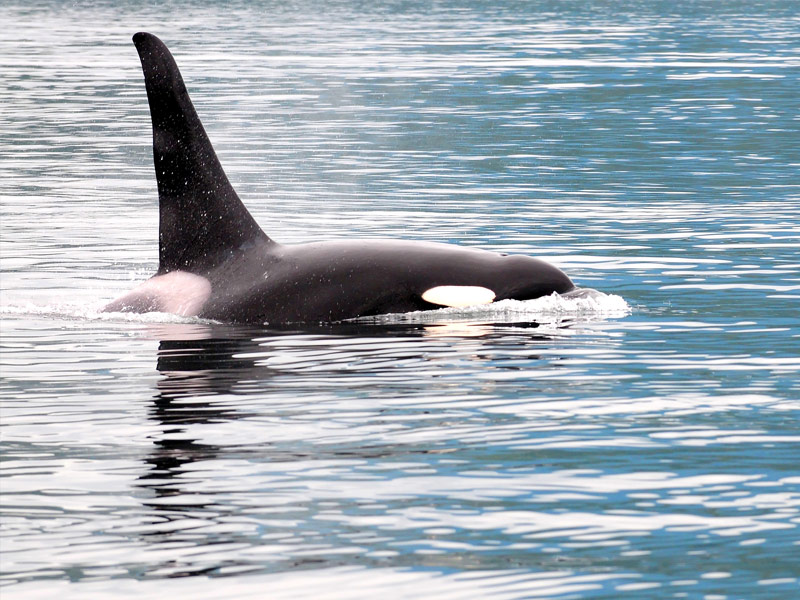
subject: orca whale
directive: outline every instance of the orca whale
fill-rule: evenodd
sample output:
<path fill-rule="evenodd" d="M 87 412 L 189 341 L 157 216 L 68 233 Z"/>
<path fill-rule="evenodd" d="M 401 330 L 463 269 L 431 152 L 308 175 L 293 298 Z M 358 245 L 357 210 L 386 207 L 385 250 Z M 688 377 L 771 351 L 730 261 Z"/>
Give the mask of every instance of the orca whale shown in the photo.
<path fill-rule="evenodd" d="M 236 194 L 220 163 L 190 99 L 177 64 L 164 43 L 152 34 L 141 32 L 132 36 L 142 64 L 153 129 L 153 152 L 159 199 L 159 266 L 155 275 L 102 310 L 109 312 L 165 312 L 235 323 L 268 324 L 331 322 L 373 315 L 485 304 L 505 299 L 525 300 L 578 289 L 564 272 L 544 261 L 521 255 L 510 255 L 440 243 L 393 240 L 353 240 L 284 245 L 273 240 L 264 233 Z"/>

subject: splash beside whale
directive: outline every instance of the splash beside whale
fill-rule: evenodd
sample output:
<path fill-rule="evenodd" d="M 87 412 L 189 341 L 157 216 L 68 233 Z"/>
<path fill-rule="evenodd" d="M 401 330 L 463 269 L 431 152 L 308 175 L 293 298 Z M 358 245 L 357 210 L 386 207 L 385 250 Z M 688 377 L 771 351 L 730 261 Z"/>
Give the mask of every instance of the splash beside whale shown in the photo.
<path fill-rule="evenodd" d="M 142 64 L 153 129 L 153 151 L 159 198 L 159 268 L 154 276 L 102 309 L 108 312 L 164 312 L 228 322 L 253 323 L 331 322 L 366 316 L 485 304 L 506 299 L 527 300 L 556 293 L 567 294 L 579 290 L 565 273 L 542 260 L 520 255 L 510 255 L 440 243 L 394 240 L 351 240 L 282 245 L 268 237 L 246 209 L 227 178 L 193 106 L 176 63 L 165 44 L 152 34 L 140 32 L 132 37 Z"/>

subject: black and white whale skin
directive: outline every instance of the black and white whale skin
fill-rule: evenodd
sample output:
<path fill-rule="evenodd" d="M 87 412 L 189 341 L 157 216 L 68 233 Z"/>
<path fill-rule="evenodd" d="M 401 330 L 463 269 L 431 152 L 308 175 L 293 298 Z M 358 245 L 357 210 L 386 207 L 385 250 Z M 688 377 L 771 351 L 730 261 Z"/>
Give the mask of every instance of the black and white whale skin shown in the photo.
<path fill-rule="evenodd" d="M 159 198 L 159 266 L 156 274 L 126 295 L 105 306 L 104 312 L 165 312 L 229 322 L 275 325 L 296 322 L 331 322 L 372 315 L 484 304 L 505 299 L 525 300 L 576 289 L 569 277 L 556 267 L 537 259 L 445 244 L 395 240 L 349 240 L 290 245 L 279 244 L 265 234 L 241 202 L 225 174 L 190 99 L 179 70 L 167 47 L 154 34 L 138 33 L 132 37 L 142 63 L 153 128 L 153 151 Z"/>

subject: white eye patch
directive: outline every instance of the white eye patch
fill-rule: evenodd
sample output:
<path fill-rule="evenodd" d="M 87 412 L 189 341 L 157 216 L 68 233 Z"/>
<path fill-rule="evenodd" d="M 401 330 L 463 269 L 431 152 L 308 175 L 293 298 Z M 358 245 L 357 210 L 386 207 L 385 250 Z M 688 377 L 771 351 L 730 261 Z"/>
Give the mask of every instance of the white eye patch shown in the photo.
<path fill-rule="evenodd" d="M 457 308 L 492 303 L 497 295 L 490 289 L 478 286 L 437 286 L 424 292 L 421 297 L 427 302 L 438 305 Z"/>

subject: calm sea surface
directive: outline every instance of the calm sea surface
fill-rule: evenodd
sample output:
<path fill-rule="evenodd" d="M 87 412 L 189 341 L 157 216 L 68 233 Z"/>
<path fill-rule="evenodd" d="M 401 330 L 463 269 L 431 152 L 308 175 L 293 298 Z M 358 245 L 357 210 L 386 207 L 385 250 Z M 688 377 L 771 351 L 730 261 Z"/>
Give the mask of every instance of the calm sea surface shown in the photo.
<path fill-rule="evenodd" d="M 150 597 L 233 598 L 800 598 L 800 19 L 797 2 L 314 2 L 210 3 L 58 2 L 9 0 L 0 4 L 0 254 L 2 503 L 0 593 L 3 599 Z M 228 175 L 265 231 L 280 242 L 386 237 L 441 241 L 537 256 L 559 265 L 580 285 L 607 293 L 592 303 L 553 299 L 319 327 L 245 328 L 159 316 L 99 315 L 98 307 L 153 273 L 157 260 L 157 198 L 150 143 L 150 122 L 140 65 L 130 38 L 138 29 L 156 33 L 170 46 Z"/>

